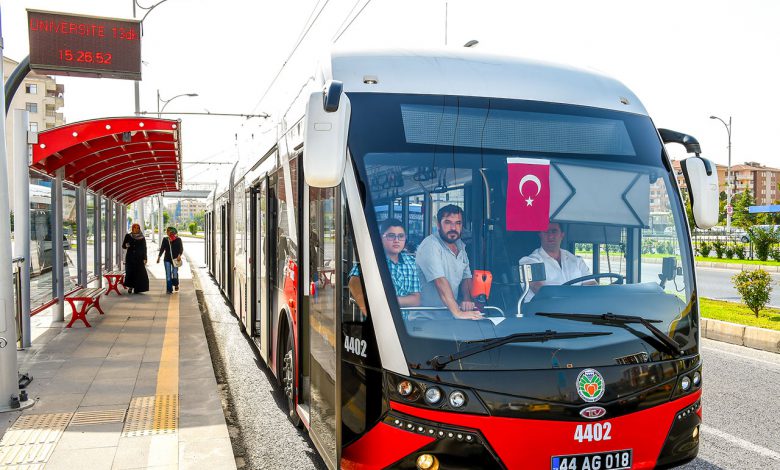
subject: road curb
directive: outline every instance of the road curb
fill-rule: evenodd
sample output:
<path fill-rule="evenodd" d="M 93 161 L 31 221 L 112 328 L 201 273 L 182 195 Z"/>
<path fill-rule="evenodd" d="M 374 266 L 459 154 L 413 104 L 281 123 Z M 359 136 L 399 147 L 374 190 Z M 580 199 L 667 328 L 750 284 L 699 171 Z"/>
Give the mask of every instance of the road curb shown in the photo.
<path fill-rule="evenodd" d="M 737 271 L 747 270 L 752 271 L 759 269 L 769 272 L 774 273 L 780 272 L 780 266 L 772 265 L 745 264 L 731 263 L 724 263 L 705 261 L 695 261 L 695 267 L 703 267 L 719 269 L 725 269 Z"/>
<path fill-rule="evenodd" d="M 717 320 L 705 318 L 701 318 L 702 322 L 701 328 L 702 336 L 706 338 L 775 353 L 780 353 L 780 331 L 748 326 Z"/>

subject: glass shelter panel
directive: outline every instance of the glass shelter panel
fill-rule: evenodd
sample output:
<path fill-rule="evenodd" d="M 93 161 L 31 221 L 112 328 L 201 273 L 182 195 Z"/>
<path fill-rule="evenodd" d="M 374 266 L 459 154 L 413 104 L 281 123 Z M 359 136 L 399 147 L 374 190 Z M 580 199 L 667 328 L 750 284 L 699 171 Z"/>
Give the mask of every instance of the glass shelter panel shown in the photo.
<path fill-rule="evenodd" d="M 53 241 L 54 223 L 53 219 L 54 211 L 52 205 L 52 191 L 53 179 L 35 172 L 30 171 L 30 228 L 31 238 L 30 251 L 31 255 L 30 266 L 30 295 L 31 299 L 30 306 L 34 309 L 49 302 L 54 296 L 54 288 L 52 278 L 52 271 L 54 258 Z"/>
<path fill-rule="evenodd" d="M 95 220 L 94 216 L 95 212 L 95 194 L 88 192 L 86 197 L 87 203 L 87 244 L 86 251 L 87 255 L 86 259 L 87 265 L 87 279 L 89 280 L 94 278 L 96 274 L 95 265 L 95 228 Z"/>
<path fill-rule="evenodd" d="M 63 242 L 65 249 L 64 255 L 65 261 L 63 268 L 64 272 L 64 288 L 66 293 L 76 287 L 78 279 L 77 246 L 78 242 L 77 238 L 79 229 L 78 225 L 77 210 L 77 191 L 75 187 L 64 183 L 62 192 L 63 196 L 63 230 L 64 238 Z"/>

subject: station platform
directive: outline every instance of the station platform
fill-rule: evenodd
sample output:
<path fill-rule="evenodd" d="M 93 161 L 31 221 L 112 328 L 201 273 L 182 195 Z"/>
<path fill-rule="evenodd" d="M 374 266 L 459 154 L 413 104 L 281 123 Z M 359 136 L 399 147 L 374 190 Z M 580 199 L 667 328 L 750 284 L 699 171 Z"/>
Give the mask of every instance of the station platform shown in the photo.
<path fill-rule="evenodd" d="M 78 320 L 71 329 L 64 328 L 71 316 L 70 306 L 66 305 L 64 322 L 52 322 L 50 309 L 33 317 L 33 347 L 18 353 L 20 372 L 30 374 L 34 379 L 26 390 L 35 404 L 23 411 L 0 414 L 0 469 L 235 469 L 236 465 L 208 347 L 189 263 L 180 268 L 180 292 L 166 295 L 163 263 L 155 264 L 155 255 L 151 253 L 149 266 L 150 292 L 132 295 L 112 293 L 100 299 L 105 315 L 92 308 L 87 315 L 91 329 Z"/>

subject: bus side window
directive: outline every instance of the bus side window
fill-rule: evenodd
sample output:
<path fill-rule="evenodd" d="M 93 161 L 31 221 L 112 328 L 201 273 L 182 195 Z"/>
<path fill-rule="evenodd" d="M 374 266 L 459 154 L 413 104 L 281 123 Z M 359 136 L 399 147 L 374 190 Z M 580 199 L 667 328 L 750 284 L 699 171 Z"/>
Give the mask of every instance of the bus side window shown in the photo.
<path fill-rule="evenodd" d="M 343 279 L 342 286 L 344 286 L 342 294 L 342 320 L 345 324 L 349 322 L 356 323 L 361 323 L 367 320 L 369 312 L 359 260 L 357 259 L 353 234 L 349 212 L 345 205 L 344 216 L 342 247 L 342 273 Z"/>

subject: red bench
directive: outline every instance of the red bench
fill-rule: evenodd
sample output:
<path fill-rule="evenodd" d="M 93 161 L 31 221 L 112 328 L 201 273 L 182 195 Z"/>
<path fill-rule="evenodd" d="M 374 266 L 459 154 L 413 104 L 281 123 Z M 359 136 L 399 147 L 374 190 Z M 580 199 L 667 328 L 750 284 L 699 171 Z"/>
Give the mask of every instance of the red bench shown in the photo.
<path fill-rule="evenodd" d="M 125 273 L 122 271 L 110 271 L 112 272 L 104 273 L 103 275 L 107 281 L 108 285 L 105 295 L 108 295 L 111 291 L 115 291 L 118 295 L 122 295 L 118 289 L 118 285 L 122 285 L 124 288 L 124 277 Z"/>
<path fill-rule="evenodd" d="M 72 317 L 69 323 L 66 327 L 70 329 L 76 320 L 80 320 L 88 327 L 92 327 L 86 318 L 86 314 L 91 307 L 95 307 L 101 315 L 104 313 L 99 303 L 100 298 L 106 290 L 103 288 L 81 288 L 65 297 L 65 300 L 68 301 L 72 308 Z M 79 310 L 75 302 L 82 302 Z"/>

